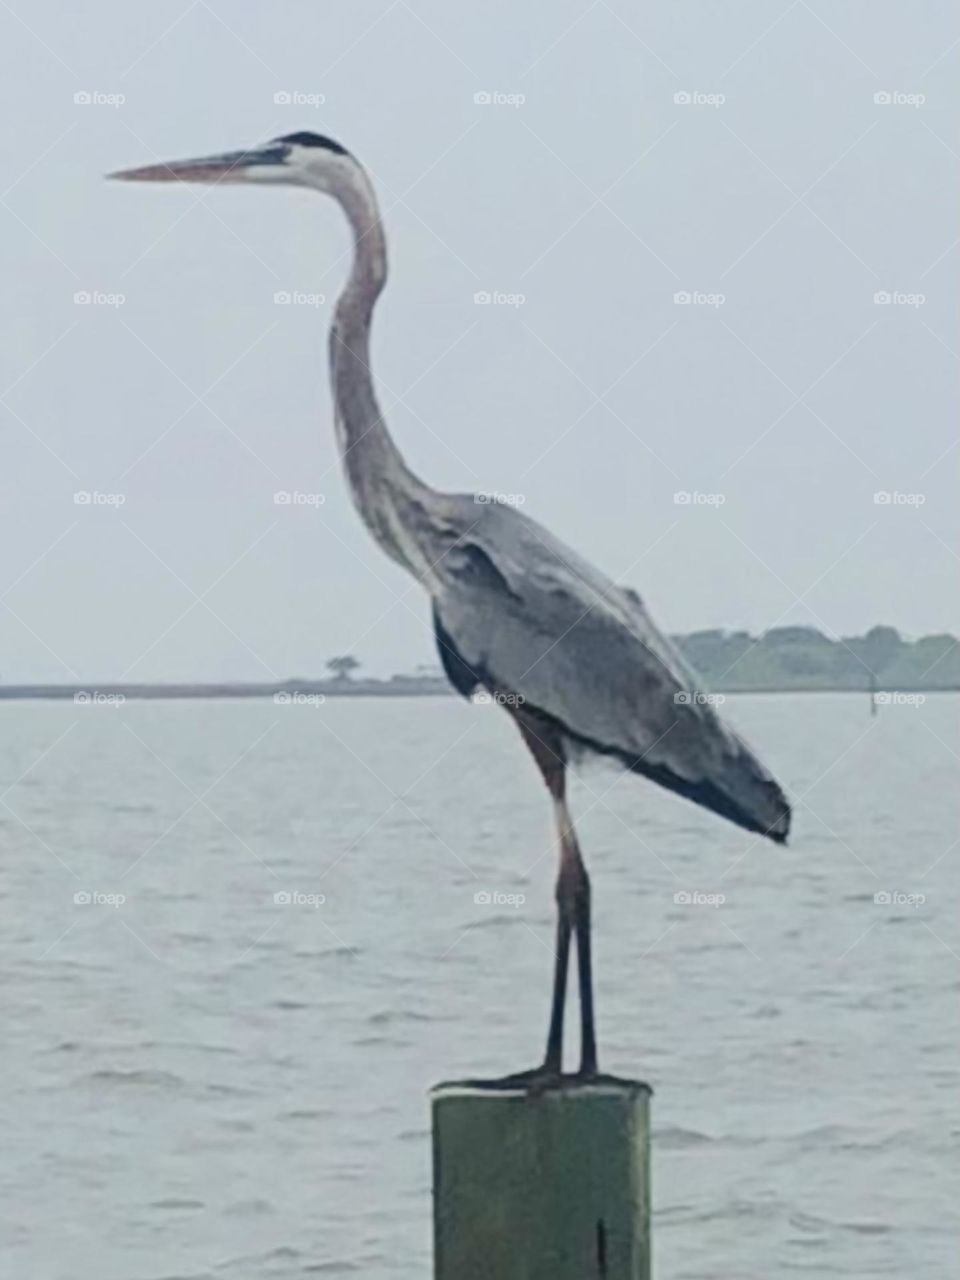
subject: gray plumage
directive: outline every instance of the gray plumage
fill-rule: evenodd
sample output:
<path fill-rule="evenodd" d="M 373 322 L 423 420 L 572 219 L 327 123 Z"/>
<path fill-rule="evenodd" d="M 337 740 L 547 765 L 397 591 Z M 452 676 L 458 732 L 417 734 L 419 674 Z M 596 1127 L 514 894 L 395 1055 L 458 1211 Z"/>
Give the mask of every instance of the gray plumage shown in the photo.
<path fill-rule="evenodd" d="M 750 829 L 783 841 L 788 831 L 789 811 L 782 790 L 742 740 L 724 724 L 672 642 L 658 630 L 637 594 L 618 586 L 533 520 L 508 505 L 482 503 L 469 495 L 437 495 L 429 514 L 424 512 L 424 541 L 434 560 L 430 589 L 442 637 L 440 654 L 449 672 L 452 648 L 480 684 L 501 695 L 513 695 L 556 722 L 574 747 L 615 758 L 628 767 Z"/>

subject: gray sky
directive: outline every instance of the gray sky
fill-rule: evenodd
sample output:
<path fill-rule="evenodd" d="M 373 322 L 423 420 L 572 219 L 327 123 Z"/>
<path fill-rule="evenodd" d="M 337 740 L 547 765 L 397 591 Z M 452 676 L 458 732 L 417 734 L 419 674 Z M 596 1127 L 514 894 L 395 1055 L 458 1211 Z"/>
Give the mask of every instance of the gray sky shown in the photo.
<path fill-rule="evenodd" d="M 280 677 L 318 673 L 329 655 L 352 650 L 375 672 L 434 661 L 426 601 L 368 540 L 348 501 L 335 454 L 324 352 L 331 302 L 345 274 L 348 239 L 335 206 L 302 192 L 111 186 L 100 175 L 118 167 L 242 146 L 297 128 L 332 133 L 370 166 L 385 209 L 392 275 L 377 315 L 374 364 L 392 428 L 414 469 L 438 487 L 519 495 L 524 508 L 617 578 L 638 588 L 666 630 L 807 623 L 844 635 L 884 620 L 911 634 L 959 628 L 956 588 L 956 111 L 958 15 L 948 3 L 668 3 L 490 3 L 466 8 L 437 0 L 217 5 L 204 1 L 28 7 L 14 0 L 2 24 L 4 345 L 0 357 L 3 529 L 0 545 L 0 671 L 4 679 Z M 323 495 L 322 506 L 277 505 L 276 491 Z M 475 305 L 478 291 L 524 295 L 523 305 Z M 326 295 L 324 305 L 274 303 L 276 292 Z M 74 501 L 76 492 L 123 496 L 123 503 Z M 675 304 L 678 291 L 725 300 Z M 526 99 L 476 104 L 477 92 Z M 77 292 L 125 299 L 75 303 Z M 677 492 L 724 499 L 676 503 Z"/>

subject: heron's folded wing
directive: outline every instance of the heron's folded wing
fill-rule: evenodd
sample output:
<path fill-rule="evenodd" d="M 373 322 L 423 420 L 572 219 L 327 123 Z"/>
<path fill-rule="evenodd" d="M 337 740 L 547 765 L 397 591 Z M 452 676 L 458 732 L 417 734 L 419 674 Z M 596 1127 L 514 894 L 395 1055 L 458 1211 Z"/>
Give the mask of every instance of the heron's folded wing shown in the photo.
<path fill-rule="evenodd" d="M 472 676 L 497 691 L 512 694 L 556 720 L 574 740 L 601 752 L 617 756 L 632 768 L 715 809 L 721 805 L 693 794 L 698 787 L 727 797 L 746 816 L 733 819 L 755 829 L 786 828 L 788 809 L 779 786 L 698 691 L 695 678 L 668 638 L 656 628 L 638 597 L 613 583 L 539 526 L 513 509 L 492 507 L 444 557 L 441 589 L 435 601 L 442 658 L 444 635 L 460 666 L 459 688 Z"/>

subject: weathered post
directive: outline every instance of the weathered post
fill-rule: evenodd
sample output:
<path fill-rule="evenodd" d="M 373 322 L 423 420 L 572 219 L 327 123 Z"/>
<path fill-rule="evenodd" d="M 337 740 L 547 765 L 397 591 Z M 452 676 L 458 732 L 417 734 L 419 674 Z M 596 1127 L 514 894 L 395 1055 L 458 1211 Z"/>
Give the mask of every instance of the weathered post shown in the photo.
<path fill-rule="evenodd" d="M 603 1077 L 587 1085 L 571 1082 L 539 1092 L 482 1082 L 438 1085 L 432 1092 L 435 1280 L 651 1280 L 649 1140 L 649 1086 L 638 1082 Z"/>

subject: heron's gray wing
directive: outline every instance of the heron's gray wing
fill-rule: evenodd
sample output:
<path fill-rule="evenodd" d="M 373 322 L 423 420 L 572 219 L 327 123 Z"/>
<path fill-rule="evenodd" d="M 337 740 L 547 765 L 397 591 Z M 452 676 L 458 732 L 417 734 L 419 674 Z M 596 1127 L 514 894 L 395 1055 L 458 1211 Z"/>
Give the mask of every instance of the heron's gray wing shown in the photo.
<path fill-rule="evenodd" d="M 479 685 L 516 697 L 556 721 L 573 743 L 619 758 L 629 767 L 747 827 L 783 840 L 789 827 L 789 806 L 774 779 L 698 691 L 695 677 L 668 638 L 658 630 L 637 595 L 618 586 L 539 525 L 512 508 L 497 504 L 479 507 L 465 498 L 460 533 L 438 563 L 434 602 L 439 647 L 447 672 L 461 693 Z"/>

